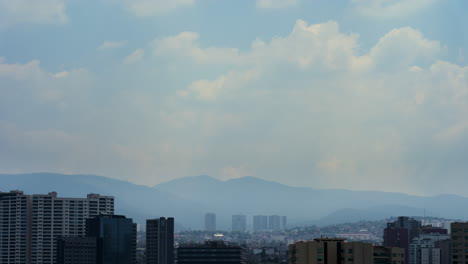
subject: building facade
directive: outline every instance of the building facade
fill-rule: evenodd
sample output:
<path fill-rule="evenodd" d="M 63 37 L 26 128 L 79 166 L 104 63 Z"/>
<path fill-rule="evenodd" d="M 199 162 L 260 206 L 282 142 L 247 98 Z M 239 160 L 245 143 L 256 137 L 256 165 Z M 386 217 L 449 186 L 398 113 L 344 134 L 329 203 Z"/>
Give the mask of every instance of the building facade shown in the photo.
<path fill-rule="evenodd" d="M 136 250 L 137 228 L 136 224 L 130 219 L 120 215 L 99 215 L 94 218 L 86 220 L 86 236 L 89 237 L 96 238 L 97 244 L 97 253 L 96 264 L 136 264 Z"/>
<path fill-rule="evenodd" d="M 85 234 L 85 222 L 87 218 L 96 217 L 99 213 L 114 214 L 114 198 L 109 196 L 101 196 L 98 194 L 90 194 L 85 198 L 66 198 L 58 197 L 56 192 L 52 192 L 44 195 L 27 195 L 20 191 L 12 191 L 7 193 L 0 193 L 0 225 L 3 229 L 0 233 L 0 263 L 9 264 L 55 264 L 57 257 L 57 239 L 61 237 L 74 236 L 83 237 Z"/>
<path fill-rule="evenodd" d="M 57 244 L 57 264 L 96 264 L 97 258 L 97 242 L 96 238 L 92 237 L 63 237 L 58 239 Z"/>
<path fill-rule="evenodd" d="M 274 231 L 280 231 L 282 226 L 281 224 L 281 220 L 282 220 L 281 216 L 277 215 L 271 215 L 273 216 L 269 216 L 269 230 Z"/>
<path fill-rule="evenodd" d="M 260 232 L 267 231 L 268 229 L 268 216 L 258 215 L 253 217 L 253 231 L 256 232 Z"/>
<path fill-rule="evenodd" d="M 383 246 L 390 247 L 395 247 L 404 248 L 406 253 L 405 256 L 405 262 L 409 263 L 410 259 L 409 256 L 410 244 L 412 240 L 420 234 L 422 229 L 421 222 L 409 217 L 399 217 L 396 221 L 387 224 L 387 228 L 384 229 Z"/>
<path fill-rule="evenodd" d="M 415 238 L 411 241 L 409 255 L 410 253 L 410 264 L 441 264 L 441 249 L 436 246 L 436 242 L 442 240 L 446 240 L 451 237 L 447 234 L 432 233 L 430 234 L 421 234 Z"/>
<path fill-rule="evenodd" d="M 396 247 L 395 247 L 374 246 L 373 251 L 373 258 L 374 256 L 373 263 L 376 264 L 405 264 L 405 249 Z"/>
<path fill-rule="evenodd" d="M 238 246 L 228 245 L 221 241 L 209 241 L 204 244 L 190 245 L 181 245 L 177 250 L 177 264 L 225 264 L 227 263 L 232 264 L 246 264 L 245 252 L 244 248 Z"/>
<path fill-rule="evenodd" d="M 302 241 L 289 245 L 289 264 L 373 264 L 373 253 L 374 253 L 372 245 L 368 243 L 356 242 L 351 242 L 345 243 L 344 239 L 325 238 L 327 239 L 316 239 L 313 241 Z"/>
<path fill-rule="evenodd" d="M 174 252 L 174 218 L 166 218 L 162 217 L 158 219 L 147 220 L 146 225 L 146 264 L 174 264 L 175 259 Z"/>
<path fill-rule="evenodd" d="M 246 216 L 244 215 L 233 215 L 232 218 L 232 231 L 237 232 L 246 232 Z"/>
<path fill-rule="evenodd" d="M 455 222 L 451 224 L 451 264 L 464 264 L 468 262 L 468 222 Z"/>
<path fill-rule="evenodd" d="M 205 231 L 216 231 L 216 214 L 212 213 L 206 213 L 205 216 Z"/>

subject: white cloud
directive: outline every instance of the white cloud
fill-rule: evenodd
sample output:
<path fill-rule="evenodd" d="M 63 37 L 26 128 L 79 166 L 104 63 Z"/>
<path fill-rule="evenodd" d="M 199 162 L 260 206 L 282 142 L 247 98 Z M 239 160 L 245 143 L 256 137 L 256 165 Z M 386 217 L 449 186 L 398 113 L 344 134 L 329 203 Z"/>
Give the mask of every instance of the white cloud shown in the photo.
<path fill-rule="evenodd" d="M 438 41 L 433 41 L 425 38 L 421 32 L 409 27 L 404 28 L 394 29 L 379 40 L 379 41 L 371 50 L 369 55 L 371 56 L 374 62 L 378 67 L 398 70 L 408 68 L 423 63 L 432 63 L 436 57 L 440 55 L 441 51 L 441 47 Z"/>
<path fill-rule="evenodd" d="M 65 12 L 65 4 L 64 0 L 39 0 L 41 1 L 33 0 L 0 0 L 0 26 L 10 26 L 18 24 L 59 24 L 67 22 L 67 16 Z"/>
<path fill-rule="evenodd" d="M 409 15 L 418 11 L 424 8 L 430 7 L 439 0 L 352 0 L 352 2 L 355 6 L 359 13 L 365 16 L 376 18 L 389 18 L 405 16 Z"/>
<path fill-rule="evenodd" d="M 135 15 L 140 16 L 148 16 L 157 15 L 171 11 L 177 8 L 190 6 L 194 4 L 196 0 L 123 0 L 125 4 Z"/>
<path fill-rule="evenodd" d="M 273 8 L 283 8 L 293 6 L 298 4 L 299 0 L 256 0 L 256 4 L 258 8 L 270 9 Z"/>
<path fill-rule="evenodd" d="M 37 59 L 24 64 L 10 64 L 0 59 L 0 92 L 3 92 L 3 99 L 8 101 L 8 94 L 25 93 L 42 102 L 51 102 L 59 104 L 64 102 L 63 99 L 80 93 L 86 89 L 82 85 L 89 82 L 91 78 L 89 73 L 83 69 L 76 69 L 68 71 L 63 71 L 56 73 L 50 73 L 41 68 L 40 63 Z M 8 83 L 8 85 L 1 85 L 3 83 Z"/>
<path fill-rule="evenodd" d="M 219 63 L 225 63 L 234 64 L 238 63 L 240 59 L 239 50 L 235 48 L 228 48 L 210 47 L 206 48 L 200 47 L 198 41 L 200 37 L 198 33 L 192 32 L 183 32 L 175 36 L 172 36 L 161 39 L 157 39 L 153 41 L 154 50 L 153 53 L 157 56 L 164 56 L 173 58 L 175 57 L 183 60 L 190 59 L 198 63 L 204 64 Z"/>
<path fill-rule="evenodd" d="M 126 64 L 133 64 L 138 62 L 142 60 L 144 56 L 145 52 L 143 49 L 138 49 L 136 50 L 126 57 L 124 59 L 123 63 Z"/>
<path fill-rule="evenodd" d="M 123 47 L 127 45 L 128 41 L 105 41 L 96 49 L 101 50 L 113 49 Z"/>

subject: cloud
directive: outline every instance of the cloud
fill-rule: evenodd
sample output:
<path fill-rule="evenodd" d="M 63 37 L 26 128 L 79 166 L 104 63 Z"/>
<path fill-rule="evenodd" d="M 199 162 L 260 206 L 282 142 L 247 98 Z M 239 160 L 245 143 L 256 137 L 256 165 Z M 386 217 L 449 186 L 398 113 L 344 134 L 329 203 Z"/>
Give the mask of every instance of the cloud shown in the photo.
<path fill-rule="evenodd" d="M 96 49 L 101 50 L 113 49 L 123 47 L 127 45 L 128 41 L 105 41 Z"/>
<path fill-rule="evenodd" d="M 435 58 L 439 56 L 442 50 L 439 42 L 426 39 L 421 32 L 409 27 L 394 29 L 379 40 L 379 41 L 371 50 L 369 55 L 371 56 L 374 62 L 378 67 L 397 70 L 403 68 L 407 68 L 411 66 L 432 63 Z"/>
<path fill-rule="evenodd" d="M 360 14 L 366 16 L 374 18 L 390 18 L 407 16 L 411 14 L 421 10 L 421 9 L 429 7 L 437 2 L 439 0 L 352 0 L 352 2 L 355 7 Z"/>
<path fill-rule="evenodd" d="M 257 8 L 269 9 L 276 8 L 283 8 L 297 5 L 299 1 L 300 0 L 256 0 L 256 4 Z"/>
<path fill-rule="evenodd" d="M 126 64 L 133 64 L 138 62 L 142 60 L 144 56 L 145 52 L 143 49 L 138 49 L 136 50 L 126 57 L 124 59 L 123 63 Z"/>
<path fill-rule="evenodd" d="M 0 0 L 0 27 L 11 26 L 19 24 L 61 24 L 67 22 L 68 18 L 65 12 L 65 4 L 64 0 L 43 0 L 39 1 L 33 0 Z"/>
<path fill-rule="evenodd" d="M 134 51 L 123 62 L 139 62 L 130 66 L 108 65 L 106 73 L 96 76 L 83 69 L 69 69 L 52 72 L 45 69 L 38 60 L 16 64 L 0 58 L 0 123 L 12 124 L 0 126 L 0 150 L 6 171 L 50 170 L 80 172 L 79 168 L 87 168 L 86 173 L 99 173 L 150 185 L 176 177 L 201 174 L 228 177 L 251 175 L 303 186 L 399 191 L 423 194 L 447 192 L 465 193 L 467 185 L 449 183 L 462 183 L 468 169 L 465 161 L 468 139 L 466 120 L 468 113 L 468 70 L 466 66 L 442 60 L 443 47 L 414 28 L 406 27 L 392 29 L 369 48 L 361 46 L 362 41 L 360 35 L 342 30 L 336 20 L 313 25 L 299 19 L 291 28 L 290 32 L 267 39 L 253 39 L 249 48 L 209 45 L 198 32 L 187 32 L 159 38 L 151 42 L 148 48 Z M 39 152 L 50 144 L 51 153 Z M 449 189 L 439 188 L 441 183 L 448 183 Z M 36 163 L 33 156 L 41 156 Z"/>
<path fill-rule="evenodd" d="M 378 189 L 371 179 L 378 177 L 380 184 L 391 184 L 390 178 L 408 182 L 407 189 L 398 189 L 409 192 L 428 191 L 431 187 L 412 180 L 426 162 L 433 164 L 433 171 L 441 170 L 444 165 L 415 151 L 420 148 L 426 149 L 440 139 L 456 133 L 456 142 L 466 142 L 464 116 L 468 111 L 466 101 L 468 93 L 466 71 L 464 67 L 439 60 L 444 50 L 439 42 L 427 38 L 419 31 L 411 27 L 395 28 L 380 38 L 374 46 L 365 51 L 359 46 L 359 35 L 341 32 L 336 21 L 310 25 L 299 19 L 289 34 L 275 37 L 270 40 L 254 39 L 250 49 L 242 50 L 226 47 L 203 47 L 198 33 L 188 32 L 154 41 L 154 55 L 159 59 L 163 57 L 177 69 L 177 65 L 192 64 L 200 75 L 209 74 L 213 69 L 226 68 L 226 72 L 212 78 L 202 78 L 190 82 L 187 89 L 175 91 L 176 105 L 200 118 L 211 110 L 220 122 L 211 125 L 209 141 L 217 142 L 235 154 L 226 154 L 234 164 L 243 164 L 247 161 L 256 160 L 250 169 L 262 175 L 274 175 L 297 174 L 298 181 L 305 182 L 304 177 L 312 173 L 313 181 L 323 187 L 336 187 L 339 181 L 345 188 Z M 433 151 L 446 151 L 448 147 L 445 143 L 437 143 Z M 225 121 L 220 117 L 228 112 L 237 118 Z M 447 132 L 454 122 L 463 124 Z M 438 175 L 429 173 L 427 177 L 434 181 Z M 232 130 L 227 129 L 232 123 L 239 124 Z M 279 153 L 293 153 L 291 158 Z M 219 162 L 226 162 L 217 153 Z M 226 143 L 220 137 L 230 139 Z M 251 154 L 247 149 L 256 149 Z M 217 146 L 212 151 L 220 151 Z"/>
<path fill-rule="evenodd" d="M 70 99 L 71 94 L 77 93 L 78 94 L 85 90 L 82 86 L 88 84 L 91 77 L 88 71 L 84 69 L 75 69 L 67 71 L 63 71 L 56 73 L 50 73 L 41 68 L 40 61 L 34 60 L 24 64 L 10 64 L 4 61 L 0 60 L 0 90 L 3 94 L 1 101 L 5 104 L 11 104 L 9 96 L 17 96 L 22 95 L 26 100 L 25 94 L 30 97 L 43 103 L 51 102 L 57 104 L 64 104 L 66 99 Z"/>
<path fill-rule="evenodd" d="M 205 48 L 201 47 L 198 41 L 200 37 L 198 33 L 194 32 L 183 32 L 177 35 L 155 40 L 153 42 L 154 51 L 153 52 L 155 56 L 170 57 L 174 59 L 178 58 L 182 60 L 190 59 L 198 63 L 204 64 L 223 63 L 236 64 L 240 59 L 239 50 L 235 48 L 229 48 L 209 47 Z"/>
<path fill-rule="evenodd" d="M 176 9 L 182 7 L 187 7 L 193 5 L 195 2 L 195 0 L 169 0 L 171 1 L 165 0 L 123 0 L 127 8 L 137 16 L 148 16 L 159 15 Z"/>

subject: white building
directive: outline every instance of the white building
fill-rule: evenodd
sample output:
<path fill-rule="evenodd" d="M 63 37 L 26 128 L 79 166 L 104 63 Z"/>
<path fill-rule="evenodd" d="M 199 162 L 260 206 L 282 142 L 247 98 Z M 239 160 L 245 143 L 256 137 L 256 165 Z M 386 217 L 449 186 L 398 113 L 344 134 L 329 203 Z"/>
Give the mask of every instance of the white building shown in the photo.
<path fill-rule="evenodd" d="M 422 234 L 411 241 L 410 248 L 410 264 L 441 264 L 441 253 L 439 248 L 436 248 L 436 242 L 442 240 L 450 239 L 450 235 L 444 234 L 433 233 L 431 234 Z"/>
<path fill-rule="evenodd" d="M 85 198 L 65 198 L 57 197 L 57 193 L 53 192 L 46 195 L 26 195 L 20 191 L 14 191 L 7 193 L 0 193 L 0 263 L 5 264 L 54 264 L 56 261 L 56 256 L 57 238 L 64 236 L 76 236 L 80 237 L 85 236 L 85 231 L 86 219 L 95 217 L 100 214 L 114 214 L 114 198 L 109 196 L 101 196 L 98 194 L 90 194 Z"/>

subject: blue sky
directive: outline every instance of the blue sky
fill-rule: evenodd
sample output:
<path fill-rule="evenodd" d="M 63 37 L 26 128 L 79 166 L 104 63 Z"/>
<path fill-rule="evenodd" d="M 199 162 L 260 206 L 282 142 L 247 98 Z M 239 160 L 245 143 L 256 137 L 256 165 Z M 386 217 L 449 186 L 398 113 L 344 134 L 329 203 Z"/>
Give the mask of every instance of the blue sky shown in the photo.
<path fill-rule="evenodd" d="M 0 0 L 0 172 L 15 173 L 43 171 L 98 174 L 141 184 L 152 185 L 183 176 L 206 174 L 225 179 L 250 175 L 298 186 L 396 191 L 418 194 L 456 193 L 465 195 L 467 184 L 463 181 L 468 172 L 468 75 L 467 2 L 462 0 L 235 0 L 42 0 Z"/>

